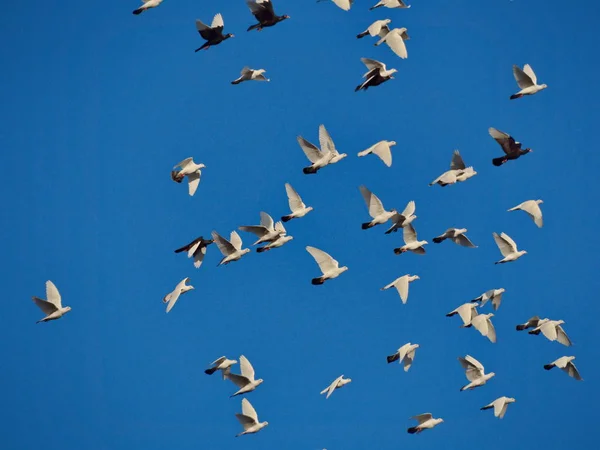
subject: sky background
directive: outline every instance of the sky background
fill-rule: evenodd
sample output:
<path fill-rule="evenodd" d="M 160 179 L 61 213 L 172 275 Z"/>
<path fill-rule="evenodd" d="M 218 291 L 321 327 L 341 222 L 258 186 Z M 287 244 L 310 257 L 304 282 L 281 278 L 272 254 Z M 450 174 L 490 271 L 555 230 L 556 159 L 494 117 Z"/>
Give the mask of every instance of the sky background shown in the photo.
<path fill-rule="evenodd" d="M 4 212 L 0 217 L 3 240 L 5 311 L 0 317 L 3 395 L 0 417 L 3 448 L 19 450 L 221 449 L 354 450 L 466 448 L 486 439 L 486 449 L 522 448 L 528 441 L 537 448 L 594 448 L 595 400 L 599 398 L 598 303 L 597 177 L 598 69 L 596 65 L 598 2 L 522 1 L 414 0 L 411 10 L 368 9 L 375 1 L 357 0 L 349 13 L 327 3 L 276 0 L 275 10 L 292 18 L 260 33 L 244 31 L 255 22 L 243 1 L 209 2 L 167 0 L 157 8 L 134 17 L 137 0 L 97 3 L 67 0 L 60 3 L 35 1 L 7 3 L 0 18 L 1 54 L 0 153 Z M 286 225 L 294 240 L 282 248 L 219 267 L 220 252 L 212 245 L 200 270 L 172 250 L 214 230 L 225 236 L 238 226 L 256 224 L 263 209 L 277 218 L 289 212 L 283 183 L 290 182 L 315 211 Z M 269 426 L 258 434 L 234 439 L 241 428 L 234 415 L 242 409 L 233 384 L 203 373 L 209 362 L 224 354 L 235 359 L 244 353 L 265 383 L 247 397 Z M 359 225 L 369 219 L 358 186 L 364 184 L 379 196 L 387 208 L 401 209 L 415 199 L 418 237 L 429 241 L 426 256 L 393 254 L 392 248 L 402 245 L 402 234 L 384 235 L 384 226 L 362 232 Z M 491 288 L 507 289 L 495 318 L 497 345 L 444 314 Z M 295 140 L 298 134 L 317 144 L 320 123 L 326 125 L 338 149 L 350 157 L 309 177 L 301 172 L 308 162 Z M 393 26 L 409 28 L 408 59 L 403 61 L 373 39 L 354 37 L 376 19 L 391 18 Z M 573 348 L 515 331 L 514 326 L 534 315 L 564 320 Z M 53 280 L 72 311 L 59 321 L 35 325 L 43 315 L 30 296 L 44 296 L 47 279 Z M 209 23 L 218 11 L 235 38 L 199 54 L 192 51 L 203 43 L 193 25 L 196 18 Z M 511 134 L 534 152 L 497 169 L 490 161 L 503 153 L 486 131 L 490 125 Z M 169 178 L 170 167 L 189 156 L 207 165 L 195 197 Z M 366 70 L 359 57 L 375 58 L 399 70 L 394 80 L 364 92 L 352 92 Z M 427 184 L 448 168 L 454 148 L 479 172 L 472 180 L 444 188 Z M 304 246 L 322 248 L 350 270 L 320 287 L 309 283 L 320 271 Z M 548 89 L 532 97 L 508 101 L 517 88 L 510 67 L 529 63 Z M 469 353 L 497 376 L 476 391 L 458 392 L 467 381 L 456 357 Z M 494 266 L 500 255 L 491 236 L 493 231 L 509 233 L 528 254 L 513 264 Z M 465 227 L 478 249 L 431 243 L 430 239 L 450 227 Z M 397 141 L 390 169 L 374 156 L 358 159 L 355 154 L 382 139 Z M 425 411 L 445 419 L 443 424 L 416 437 L 406 434 L 410 417 Z M 421 345 L 409 373 L 384 359 L 407 341 Z M 538 229 L 524 212 L 505 212 L 525 200 L 543 198 L 544 228 Z M 379 288 L 406 273 L 419 275 L 404 306 L 395 291 L 381 292 Z M 542 365 L 571 354 L 585 381 L 577 382 L 557 369 L 546 373 Z M 196 289 L 184 295 L 167 316 L 161 298 L 186 276 Z M 271 82 L 230 85 L 244 65 L 266 69 Z M 517 398 L 502 421 L 478 408 L 503 395 Z M 327 400 L 318 393 L 342 373 L 354 380 Z M 254 236 L 239 232 L 248 247 Z"/>

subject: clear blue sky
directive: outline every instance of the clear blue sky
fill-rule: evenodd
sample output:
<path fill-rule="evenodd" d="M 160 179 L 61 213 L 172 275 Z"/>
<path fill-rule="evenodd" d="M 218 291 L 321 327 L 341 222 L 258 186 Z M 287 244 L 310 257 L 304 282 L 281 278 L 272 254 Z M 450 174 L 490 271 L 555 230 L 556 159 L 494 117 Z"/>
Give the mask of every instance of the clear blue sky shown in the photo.
<path fill-rule="evenodd" d="M 59 5 L 38 1 L 7 3 L 0 19 L 2 101 L 0 107 L 4 312 L 1 316 L 2 447 L 10 450 L 253 449 L 317 450 L 465 448 L 465 437 L 488 440 L 487 450 L 524 447 L 526 441 L 538 449 L 593 448 L 598 384 L 598 291 L 597 188 L 598 66 L 596 66 L 598 2 L 413 0 L 411 10 L 367 10 L 375 1 L 357 0 L 349 14 L 328 3 L 276 0 L 276 11 L 292 18 L 260 33 L 244 31 L 254 20 L 243 1 L 209 2 L 165 0 L 158 8 L 133 17 L 138 0 L 98 3 L 66 0 Z M 225 235 L 238 226 L 257 223 L 261 209 L 277 217 L 288 212 L 284 184 L 289 181 L 315 211 L 286 227 L 295 239 L 281 249 L 263 254 L 253 253 L 226 267 L 215 267 L 222 256 L 212 246 L 200 270 L 172 250 L 213 229 Z M 416 200 L 418 237 L 429 240 L 450 226 L 466 227 L 478 250 L 429 243 L 426 256 L 392 254 L 402 241 L 400 233 L 386 237 L 383 226 L 362 232 L 359 225 L 369 217 L 357 186 L 364 183 L 391 209 Z M 265 383 L 247 397 L 270 426 L 255 435 L 235 439 L 240 398 L 229 399 L 234 384 L 203 373 L 207 363 L 222 355 L 236 358 L 246 354 Z M 494 318 L 499 340 L 496 345 L 444 314 L 490 288 L 506 288 L 503 304 Z M 301 173 L 307 162 L 295 140 L 298 133 L 315 143 L 320 123 L 325 123 L 338 148 L 351 156 L 311 177 Z M 402 60 L 370 38 L 355 39 L 372 21 L 386 17 L 409 30 L 408 60 Z M 534 314 L 561 320 L 575 345 L 571 349 L 513 329 Z M 43 296 L 47 279 L 54 280 L 71 312 L 59 321 L 35 325 L 42 316 L 30 296 Z M 502 152 L 486 131 L 490 125 L 510 133 L 535 152 L 497 169 L 490 160 Z M 234 38 L 205 52 L 193 53 L 202 42 L 193 25 L 196 17 L 208 22 L 219 11 Z M 319 272 L 305 245 L 321 247 L 350 269 L 339 278 L 316 288 L 309 280 Z M 169 179 L 170 167 L 190 155 L 207 166 L 195 197 Z M 480 174 L 466 182 L 443 189 L 426 185 L 447 168 L 455 148 Z M 399 70 L 394 80 L 365 92 L 353 93 L 365 70 L 359 57 L 376 58 Z M 458 392 L 466 380 L 456 357 L 469 353 L 497 375 L 486 386 L 471 392 Z M 532 97 L 509 101 L 516 88 L 510 67 L 530 63 L 548 89 Z M 528 254 L 515 263 L 494 267 L 499 256 L 491 232 L 507 231 Z M 397 140 L 391 169 L 374 157 L 359 159 L 355 153 L 382 139 Z M 385 357 L 407 341 L 421 344 L 410 372 L 386 363 Z M 544 199 L 545 228 L 537 229 L 525 214 L 505 210 L 527 199 Z M 407 305 L 381 287 L 404 273 L 418 274 Z M 420 436 L 408 436 L 409 416 L 428 411 L 446 422 Z M 560 371 L 545 372 L 542 365 L 564 355 L 573 355 L 585 382 L 577 382 Z M 196 289 L 182 297 L 168 316 L 160 299 L 187 275 Z M 479 408 L 503 394 L 518 399 L 501 422 Z M 230 85 L 244 65 L 266 69 L 271 82 Z M 318 392 L 342 373 L 354 380 L 326 401 Z M 253 236 L 241 233 L 248 246 Z"/>

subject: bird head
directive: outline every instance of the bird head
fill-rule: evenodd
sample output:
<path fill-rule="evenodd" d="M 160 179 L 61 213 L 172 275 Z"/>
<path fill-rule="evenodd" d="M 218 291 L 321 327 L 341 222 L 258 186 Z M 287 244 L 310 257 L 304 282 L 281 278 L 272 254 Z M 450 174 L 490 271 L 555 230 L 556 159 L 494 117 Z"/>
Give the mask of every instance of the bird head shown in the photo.
<path fill-rule="evenodd" d="M 495 376 L 495 372 L 490 372 L 488 375 L 488 379 L 493 377 Z"/>
<path fill-rule="evenodd" d="M 543 200 L 539 199 L 535 201 L 537 202 L 535 203 L 539 204 L 543 204 L 544 203 Z"/>
<path fill-rule="evenodd" d="M 547 84 L 544 84 L 540 85 L 540 90 L 545 89 L 548 87 Z"/>
<path fill-rule="evenodd" d="M 288 15 L 283 15 L 282 17 L 281 15 L 281 20 L 284 20 L 292 18 Z"/>
<path fill-rule="evenodd" d="M 523 250 L 521 252 L 522 256 L 523 255 L 527 254 L 527 251 Z"/>
<path fill-rule="evenodd" d="M 229 38 L 235 37 L 234 34 L 230 33 L 226 34 L 224 37 L 224 39 L 228 39 Z"/>
<path fill-rule="evenodd" d="M 239 363 L 238 362 L 238 360 L 234 360 L 236 359 L 232 360 L 230 361 L 232 361 L 232 365 L 235 364 Z"/>
<path fill-rule="evenodd" d="M 310 206 L 306 208 L 307 211 L 311 211 L 314 209 L 312 208 L 314 207 Z"/>
<path fill-rule="evenodd" d="M 348 267 L 346 266 L 344 266 L 340 268 L 341 272 L 344 272 L 348 270 Z"/>
<path fill-rule="evenodd" d="M 493 317 L 495 315 L 492 313 L 490 313 L 486 316 L 489 318 Z"/>
<path fill-rule="evenodd" d="M 428 243 L 428 241 L 425 240 L 420 243 L 423 245 L 429 244 Z"/>
<path fill-rule="evenodd" d="M 397 73 L 397 69 L 391 69 L 388 71 L 390 78 L 394 79 L 393 78 L 395 77 L 391 76 L 395 73 Z"/>
<path fill-rule="evenodd" d="M 257 386 L 263 383 L 264 380 L 262 378 L 257 380 L 256 379 L 256 384 Z"/>
<path fill-rule="evenodd" d="M 269 422 L 267 421 L 263 422 L 262 421 L 262 426 L 265 427 L 269 425 Z"/>
<path fill-rule="evenodd" d="M 248 248 L 242 250 L 242 255 L 243 255 L 250 252 L 251 250 Z"/>
<path fill-rule="evenodd" d="M 70 306 L 66 306 L 65 308 L 64 306 L 64 311 L 65 313 L 69 311 L 71 311 L 71 307 Z"/>
<path fill-rule="evenodd" d="M 531 148 L 527 148 L 523 150 L 522 148 L 521 152 L 522 156 L 524 154 L 526 154 L 530 152 L 534 152 L 533 151 Z"/>
<path fill-rule="evenodd" d="M 561 325 L 565 323 L 563 320 L 558 320 L 557 322 L 556 320 L 556 325 Z"/>
<path fill-rule="evenodd" d="M 388 146 L 391 146 L 389 147 L 397 145 L 396 141 L 388 141 Z"/>
<path fill-rule="evenodd" d="M 508 403 L 512 403 L 516 402 L 516 399 L 514 398 L 507 398 L 506 401 Z"/>

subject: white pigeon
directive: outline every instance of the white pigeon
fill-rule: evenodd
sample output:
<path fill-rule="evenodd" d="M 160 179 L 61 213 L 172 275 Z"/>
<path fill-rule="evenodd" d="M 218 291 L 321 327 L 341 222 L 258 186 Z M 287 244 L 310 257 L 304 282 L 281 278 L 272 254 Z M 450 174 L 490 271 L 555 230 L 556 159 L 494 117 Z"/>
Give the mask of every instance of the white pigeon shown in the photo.
<path fill-rule="evenodd" d="M 408 428 L 407 431 L 410 434 L 420 433 L 426 429 L 431 429 L 440 423 L 444 423 L 444 420 L 440 418 L 436 418 L 434 419 L 431 413 L 424 413 L 410 418 L 418 421 L 418 426 Z"/>
<path fill-rule="evenodd" d="M 377 86 L 393 78 L 393 74 L 397 72 L 396 68 L 388 69 L 384 63 L 370 58 L 361 58 L 361 62 L 369 69 L 362 77 L 366 80 L 355 88 L 355 92 L 362 90 L 366 90 L 370 87 Z"/>
<path fill-rule="evenodd" d="M 549 319 L 546 318 L 541 320 L 539 316 L 532 316 L 528 321 L 523 324 L 520 324 L 516 326 L 516 331 L 521 331 L 530 328 L 536 328 L 541 324 L 547 322 Z"/>
<path fill-rule="evenodd" d="M 561 369 L 565 372 L 571 377 L 579 381 L 583 380 L 580 375 L 576 367 L 572 361 L 575 359 L 575 356 L 564 356 L 560 358 L 549 364 L 544 365 L 544 369 L 549 370 L 555 367 L 557 367 Z"/>
<path fill-rule="evenodd" d="M 70 306 L 62 307 L 62 300 L 58 290 L 52 281 L 48 280 L 46 283 L 46 295 L 47 299 L 45 300 L 35 296 L 32 297 L 33 302 L 39 307 L 46 316 L 35 323 L 45 322 L 58 319 L 71 310 Z"/>
<path fill-rule="evenodd" d="M 334 390 L 338 389 L 351 382 L 352 380 L 349 378 L 344 379 L 344 375 L 342 375 L 337 378 L 326 388 L 319 393 L 322 394 L 326 394 L 326 399 L 328 399 L 334 391 Z"/>
<path fill-rule="evenodd" d="M 494 316 L 493 312 L 488 314 L 481 314 L 476 316 L 472 318 L 470 323 L 464 326 L 467 328 L 472 326 L 482 334 L 480 335 L 487 337 L 492 343 L 496 343 L 497 339 L 495 329 L 490 318 Z"/>
<path fill-rule="evenodd" d="M 194 258 L 194 265 L 197 269 L 201 266 L 207 250 L 207 246 L 213 243 L 213 240 L 205 240 L 201 235 L 188 244 L 182 247 L 175 250 L 175 253 L 187 252 L 188 258 Z"/>
<path fill-rule="evenodd" d="M 408 251 L 421 255 L 426 253 L 424 246 L 429 243 L 423 240 L 422 242 L 418 240 L 416 231 L 411 223 L 403 227 L 403 237 L 405 244 L 404 246 L 394 249 L 394 253 L 398 255 Z"/>
<path fill-rule="evenodd" d="M 299 144 L 306 156 L 312 164 L 302 170 L 304 174 L 314 174 L 327 165 L 335 163 L 347 156 L 346 154 L 339 154 L 330 136 L 323 124 L 319 125 L 319 138 L 321 149 L 317 148 L 316 146 L 305 139 L 301 136 L 297 136 L 297 140 Z"/>
<path fill-rule="evenodd" d="M 470 301 L 473 302 L 481 302 L 478 306 L 482 307 L 489 301 L 491 301 L 493 306 L 493 310 L 498 310 L 501 303 L 503 293 L 506 291 L 503 287 L 499 289 L 492 289 L 485 292 L 478 297 Z"/>
<path fill-rule="evenodd" d="M 196 289 L 190 285 L 186 285 L 187 282 L 189 282 L 189 277 L 186 277 L 176 285 L 175 289 L 171 292 L 166 295 L 163 299 L 163 303 L 168 303 L 166 310 L 167 313 L 169 313 L 181 295 L 191 290 Z"/>
<path fill-rule="evenodd" d="M 382 203 L 379 198 L 363 185 L 362 184 L 359 188 L 369 212 L 369 214 L 372 218 L 372 221 L 361 224 L 363 230 L 368 229 L 380 224 L 384 224 L 394 216 L 398 212 L 394 209 L 389 211 L 385 210 Z"/>
<path fill-rule="evenodd" d="M 329 133 L 322 123 L 319 128 L 319 141 L 322 151 L 329 151 L 332 156 L 328 164 L 334 164 L 347 157 L 347 153 L 339 153 Z"/>
<path fill-rule="evenodd" d="M 147 10 L 156 7 L 161 4 L 163 0 L 142 0 L 143 4 L 140 7 L 133 11 L 133 15 L 138 15 Z"/>
<path fill-rule="evenodd" d="M 495 241 L 501 253 L 504 258 L 494 263 L 497 264 L 501 264 L 514 261 L 518 259 L 528 252 L 524 250 L 519 251 L 516 244 L 512 238 L 503 232 L 499 235 L 494 232 L 493 235 Z"/>
<path fill-rule="evenodd" d="M 267 251 L 274 248 L 278 248 L 282 246 L 286 243 L 293 239 L 293 236 L 286 235 L 286 230 L 281 221 L 275 224 L 275 230 L 281 233 L 276 239 L 271 241 L 264 246 L 256 249 L 258 253 L 261 253 Z"/>
<path fill-rule="evenodd" d="M 387 290 L 393 287 L 396 288 L 400 296 L 402 303 L 406 304 L 408 298 L 409 288 L 409 283 L 414 281 L 420 279 L 420 277 L 416 275 L 410 275 L 406 274 L 398 278 L 391 283 L 380 289 L 381 290 Z"/>
<path fill-rule="evenodd" d="M 392 161 L 391 147 L 396 145 L 395 141 L 382 140 L 373 145 L 367 149 L 358 153 L 358 157 L 363 157 L 369 154 L 374 154 L 378 156 L 384 163 L 387 167 L 391 167 Z"/>
<path fill-rule="evenodd" d="M 518 85 L 521 90 L 515 94 L 511 95 L 510 100 L 520 98 L 526 95 L 532 95 L 542 90 L 547 88 L 547 84 L 537 85 L 537 77 L 533 70 L 529 64 L 526 63 L 522 71 L 517 65 L 513 65 L 513 74 Z"/>
<path fill-rule="evenodd" d="M 205 374 L 210 375 L 219 370 L 222 372 L 223 379 L 227 379 L 227 374 L 230 373 L 230 368 L 239 362 L 236 360 L 231 360 L 226 358 L 226 356 L 222 356 L 211 363 L 211 367 L 205 370 Z"/>
<path fill-rule="evenodd" d="M 449 228 L 441 235 L 433 238 L 433 243 L 440 243 L 447 239 L 452 240 L 455 244 L 466 247 L 473 248 L 477 248 L 469 239 L 465 234 L 468 230 L 465 228 L 460 229 L 456 228 Z"/>
<path fill-rule="evenodd" d="M 447 317 L 451 317 L 457 314 L 459 315 L 463 322 L 463 326 L 462 324 L 461 327 L 467 327 L 471 322 L 478 314 L 477 309 L 476 310 L 477 305 L 473 303 L 465 303 L 452 311 L 446 314 Z"/>
<path fill-rule="evenodd" d="M 529 332 L 529 334 L 538 335 L 541 333 L 550 341 L 557 341 L 562 344 L 566 346 L 571 346 L 572 344 L 568 336 L 564 330 L 561 325 L 565 323 L 562 319 L 557 321 L 553 320 L 542 320 L 538 322 L 538 326 Z"/>
<path fill-rule="evenodd" d="M 380 7 L 393 8 L 410 8 L 410 5 L 406 5 L 403 0 L 381 0 L 376 4 L 369 10 L 373 10 Z"/>
<path fill-rule="evenodd" d="M 327 253 L 314 247 L 307 246 L 306 249 L 316 261 L 323 275 L 312 279 L 311 282 L 314 285 L 321 285 L 327 280 L 337 278 L 339 275 L 348 270 L 347 266 L 339 267 L 338 261 L 334 259 Z"/>
<path fill-rule="evenodd" d="M 404 364 L 404 371 L 407 372 L 410 368 L 414 360 L 415 356 L 416 349 L 419 348 L 419 344 L 413 344 L 409 342 L 400 347 L 393 355 L 387 356 L 387 360 L 388 364 L 397 361 Z"/>
<path fill-rule="evenodd" d="M 378 36 L 381 38 L 385 37 L 390 30 L 388 24 L 392 21 L 389 19 L 384 19 L 380 20 L 377 20 L 370 25 L 366 30 L 358 34 L 356 38 L 362 38 L 368 35 L 372 37 Z"/>
<path fill-rule="evenodd" d="M 263 379 L 255 379 L 255 372 L 253 367 L 245 356 L 241 354 L 239 361 L 241 372 L 241 374 L 226 373 L 226 378 L 230 380 L 240 389 L 229 397 L 230 398 L 250 392 L 255 390 L 259 385 L 263 383 Z"/>
<path fill-rule="evenodd" d="M 414 201 L 410 200 L 408 203 L 402 213 L 396 213 L 391 219 L 393 224 L 384 234 L 389 234 L 396 231 L 400 228 L 402 228 L 413 222 L 417 217 L 414 213 L 416 209 L 416 205 Z"/>
<path fill-rule="evenodd" d="M 251 251 L 250 249 L 242 249 L 242 241 L 239 235 L 235 230 L 231 232 L 229 241 L 219 235 L 216 231 L 211 231 L 212 238 L 223 255 L 222 259 L 218 265 L 225 265 L 238 260 Z"/>
<path fill-rule="evenodd" d="M 438 184 L 442 187 L 464 181 L 478 174 L 472 167 L 466 167 L 459 150 L 454 150 L 450 166 L 450 169 L 431 182 L 428 186 L 433 186 L 434 184 Z"/>
<path fill-rule="evenodd" d="M 201 174 L 201 169 L 206 168 L 205 164 L 196 164 L 191 157 L 185 159 L 175 166 L 173 169 L 181 168 L 178 172 L 176 169 L 171 172 L 171 176 L 174 182 L 181 183 L 184 177 L 188 176 L 188 189 L 190 197 L 194 195 L 199 185 Z"/>
<path fill-rule="evenodd" d="M 378 46 L 383 43 L 387 44 L 390 49 L 398 56 L 403 59 L 407 59 L 407 49 L 404 41 L 410 39 L 406 28 L 395 28 L 391 30 L 374 45 Z"/>
<path fill-rule="evenodd" d="M 288 198 L 289 207 L 292 213 L 281 217 L 281 221 L 287 222 L 295 218 L 299 218 L 303 217 L 311 211 L 314 210 L 312 206 L 307 207 L 303 202 L 302 199 L 295 189 L 288 183 L 285 184 L 286 193 Z"/>
<path fill-rule="evenodd" d="M 461 365 L 465 370 L 465 374 L 469 382 L 469 383 L 461 388 L 460 391 L 471 390 L 484 385 L 490 379 L 496 374 L 493 372 L 486 374 L 484 370 L 484 367 L 478 360 L 467 354 L 464 358 L 460 357 L 458 359 Z"/>
<path fill-rule="evenodd" d="M 246 66 L 240 71 L 240 77 L 235 80 L 231 81 L 231 84 L 236 85 L 241 83 L 245 81 L 252 81 L 250 80 L 259 81 L 264 81 L 269 82 L 270 80 L 265 77 L 264 74 L 267 71 L 264 69 L 252 69 Z"/>
<path fill-rule="evenodd" d="M 317 2 L 330 1 L 332 1 L 336 6 L 345 11 L 349 11 L 350 10 L 354 0 L 317 0 Z"/>
<path fill-rule="evenodd" d="M 507 410 L 508 404 L 516 402 L 515 398 L 511 398 L 503 396 L 504 397 L 500 397 L 489 404 L 485 406 L 480 408 L 480 410 L 485 410 L 493 408 L 494 410 L 494 416 L 500 419 L 503 418 Z"/>
<path fill-rule="evenodd" d="M 258 432 L 269 424 L 267 421 L 263 422 L 259 422 L 257 414 L 254 408 L 248 400 L 245 397 L 242 401 L 242 414 L 236 413 L 236 417 L 245 430 L 237 434 L 236 437 L 247 434 L 253 434 Z"/>
<path fill-rule="evenodd" d="M 522 203 L 512 208 L 508 209 L 509 213 L 511 211 L 520 210 L 524 211 L 531 217 L 538 228 L 542 228 L 543 224 L 542 212 L 539 206 L 543 201 L 539 199 L 537 200 L 529 200 Z"/>
<path fill-rule="evenodd" d="M 242 231 L 249 232 L 255 235 L 259 238 L 253 245 L 257 245 L 261 243 L 275 241 L 282 233 L 281 229 L 276 231 L 274 221 L 270 215 L 266 213 L 261 211 L 260 214 L 260 225 L 252 226 L 241 226 L 237 228 Z M 285 232 L 285 229 L 282 230 Z"/>

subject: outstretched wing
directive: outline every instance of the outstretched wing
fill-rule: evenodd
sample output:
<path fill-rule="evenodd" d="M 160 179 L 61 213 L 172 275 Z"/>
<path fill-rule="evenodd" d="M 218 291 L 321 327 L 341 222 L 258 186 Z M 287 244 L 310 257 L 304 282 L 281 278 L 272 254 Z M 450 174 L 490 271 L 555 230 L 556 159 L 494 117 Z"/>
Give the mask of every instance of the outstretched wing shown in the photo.
<path fill-rule="evenodd" d="M 46 295 L 47 301 L 51 303 L 58 309 L 62 308 L 62 303 L 60 294 L 58 290 L 52 281 L 48 280 L 46 283 Z"/>
<path fill-rule="evenodd" d="M 459 152 L 459 150 L 455 150 L 453 154 L 452 160 L 450 166 L 451 170 L 464 170 L 466 167 L 464 162 Z"/>
<path fill-rule="evenodd" d="M 266 228 L 267 230 L 272 231 L 274 230 L 274 222 L 271 216 L 265 212 L 261 211 L 260 214 L 260 224 Z"/>
<path fill-rule="evenodd" d="M 311 255 L 315 260 L 319 266 L 320 270 L 324 273 L 326 273 L 339 267 L 339 263 L 334 259 L 327 253 L 319 249 L 307 245 L 306 249 Z"/>
<path fill-rule="evenodd" d="M 403 59 L 407 59 L 407 51 L 402 34 L 406 29 L 404 28 L 400 29 L 396 28 L 388 33 L 383 39 L 393 52 L 398 56 Z"/>
<path fill-rule="evenodd" d="M 32 299 L 37 306 L 41 309 L 44 314 L 48 315 L 53 313 L 57 310 L 56 306 L 52 303 L 44 300 L 40 298 L 33 296 Z"/>
<path fill-rule="evenodd" d="M 533 86 L 535 83 L 529 75 L 517 66 L 513 64 L 513 74 L 517 83 L 520 89 L 524 89 Z M 528 67 L 528 65 L 525 66 Z"/>
<path fill-rule="evenodd" d="M 385 212 L 383 205 L 379 198 L 363 185 L 362 184 L 359 188 L 369 211 L 369 215 L 374 218 L 381 214 Z"/>
<path fill-rule="evenodd" d="M 249 401 L 245 398 L 242 401 L 242 411 L 243 415 L 251 418 L 256 422 L 258 422 L 258 417 L 256 412 L 254 408 Z"/>
<path fill-rule="evenodd" d="M 214 29 L 219 32 L 223 30 L 224 26 L 224 22 L 221 14 L 217 13 L 214 17 L 211 26 L 212 29 Z"/>
<path fill-rule="evenodd" d="M 305 204 L 303 203 L 301 198 L 294 188 L 288 183 L 285 184 L 286 191 L 288 198 L 289 206 L 291 211 L 294 212 L 305 208 Z"/>
<path fill-rule="evenodd" d="M 410 418 L 413 419 L 417 420 L 419 424 L 421 424 L 433 418 L 431 413 L 424 413 L 419 415 L 417 415 Z"/>
<path fill-rule="evenodd" d="M 502 255 L 505 257 L 513 253 L 514 251 L 513 247 L 502 237 L 496 233 L 494 231 L 493 236 L 495 241 Z"/>
<path fill-rule="evenodd" d="M 529 64 L 525 64 L 524 68 L 523 69 L 524 73 L 531 79 L 534 84 L 537 84 L 537 77 L 533 70 Z"/>
<path fill-rule="evenodd" d="M 239 361 L 241 370 L 241 374 L 249 380 L 254 382 L 255 372 L 253 368 L 253 367 L 247 358 L 243 355 L 241 355 Z"/>
<path fill-rule="evenodd" d="M 230 242 L 233 247 L 237 250 L 241 250 L 242 248 L 242 240 L 239 235 L 236 231 L 232 231 L 230 235 Z"/>
<path fill-rule="evenodd" d="M 215 231 L 212 231 L 211 235 L 217 246 L 221 252 L 224 256 L 228 256 L 236 252 L 235 247 L 231 243 L 221 236 Z"/>
<path fill-rule="evenodd" d="M 322 123 L 319 127 L 319 140 L 322 152 L 330 152 L 334 154 L 338 154 L 336 149 L 333 141 L 330 135 Z"/>
<path fill-rule="evenodd" d="M 188 191 L 190 196 L 194 195 L 198 187 L 200 181 L 200 177 L 201 175 L 199 170 L 188 175 Z"/>
<path fill-rule="evenodd" d="M 409 244 L 417 241 L 417 235 L 416 231 L 412 225 L 413 224 L 407 224 L 403 229 L 403 237 L 406 244 Z"/>
<path fill-rule="evenodd" d="M 313 164 L 319 161 L 324 156 L 321 152 L 316 146 L 305 139 L 301 136 L 297 136 L 298 143 L 308 159 Z"/>
<path fill-rule="evenodd" d="M 387 167 L 391 167 L 392 163 L 392 157 L 391 150 L 389 144 L 385 141 L 381 141 L 374 145 L 372 152 L 375 154 L 382 160 Z"/>
<path fill-rule="evenodd" d="M 379 61 L 368 58 L 361 58 L 361 62 L 370 70 L 376 69 L 380 69 L 385 70 L 385 64 L 380 62 Z"/>

